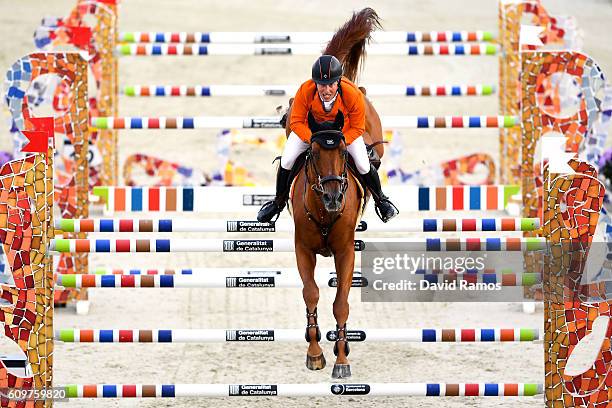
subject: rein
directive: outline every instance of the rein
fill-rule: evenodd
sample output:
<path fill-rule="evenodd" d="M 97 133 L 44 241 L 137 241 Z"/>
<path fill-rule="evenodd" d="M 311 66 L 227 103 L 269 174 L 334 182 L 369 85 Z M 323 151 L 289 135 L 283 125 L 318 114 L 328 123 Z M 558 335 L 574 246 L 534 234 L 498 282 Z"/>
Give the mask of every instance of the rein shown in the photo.
<path fill-rule="evenodd" d="M 312 155 L 312 148 L 308 149 L 304 170 L 305 176 L 304 180 L 303 199 L 304 210 L 307 215 L 309 220 L 316 224 L 320 231 L 324 239 L 324 246 L 327 247 L 327 242 L 329 234 L 333 226 L 342 215 L 346 204 L 345 195 L 348 186 L 347 171 L 347 151 L 343 152 L 344 165 L 341 175 L 329 175 L 322 178 Z M 310 188 L 316 193 L 320 201 L 324 191 L 324 184 L 335 181 L 340 183 L 340 188 L 343 195 L 343 205 L 337 216 L 333 218 L 331 222 L 327 224 L 320 222 L 311 212 L 308 208 L 306 198 L 307 185 L 310 184 Z M 316 178 L 314 183 L 310 181 L 308 169 L 311 164 Z"/>

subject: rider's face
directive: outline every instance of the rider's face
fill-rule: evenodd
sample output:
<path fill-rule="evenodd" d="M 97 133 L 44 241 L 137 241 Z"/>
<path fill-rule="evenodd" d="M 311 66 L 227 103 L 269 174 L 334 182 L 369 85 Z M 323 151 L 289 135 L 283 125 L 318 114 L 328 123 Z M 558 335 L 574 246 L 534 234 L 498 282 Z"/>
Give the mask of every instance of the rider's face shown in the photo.
<path fill-rule="evenodd" d="M 338 84 L 339 83 L 335 82 L 334 83 L 327 85 L 317 84 L 317 90 L 320 96 L 323 101 L 328 102 L 336 95 L 338 88 Z"/>

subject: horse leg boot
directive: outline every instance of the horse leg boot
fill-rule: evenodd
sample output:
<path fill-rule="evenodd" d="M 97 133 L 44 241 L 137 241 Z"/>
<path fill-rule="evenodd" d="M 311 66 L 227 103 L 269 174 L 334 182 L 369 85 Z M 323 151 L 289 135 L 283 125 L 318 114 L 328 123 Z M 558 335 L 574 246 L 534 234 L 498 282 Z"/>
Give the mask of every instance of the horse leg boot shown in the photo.
<path fill-rule="evenodd" d="M 370 164 L 370 170 L 368 173 L 360 175 L 362 176 L 375 201 L 376 210 L 377 214 L 382 221 L 386 222 L 395 216 L 399 213 L 397 207 L 383 194 L 380 180 L 376 169 Z"/>
<path fill-rule="evenodd" d="M 259 211 L 257 215 L 257 220 L 260 222 L 270 222 L 275 216 L 277 219 L 284 208 L 288 197 L 289 183 L 291 170 L 286 170 L 280 164 L 279 166 L 276 182 L 276 195 L 275 199 L 264 204 Z"/>
<path fill-rule="evenodd" d="M 310 343 L 309 349 L 312 348 L 313 344 L 320 349 L 319 343 L 321 339 L 321 332 L 319 328 L 318 321 L 317 308 L 315 307 L 313 312 L 310 312 L 307 306 L 306 311 L 307 323 L 305 335 L 306 341 Z M 321 351 L 312 355 L 307 352 L 306 361 L 306 365 L 309 370 L 320 370 L 326 367 L 326 361 L 322 349 Z"/>

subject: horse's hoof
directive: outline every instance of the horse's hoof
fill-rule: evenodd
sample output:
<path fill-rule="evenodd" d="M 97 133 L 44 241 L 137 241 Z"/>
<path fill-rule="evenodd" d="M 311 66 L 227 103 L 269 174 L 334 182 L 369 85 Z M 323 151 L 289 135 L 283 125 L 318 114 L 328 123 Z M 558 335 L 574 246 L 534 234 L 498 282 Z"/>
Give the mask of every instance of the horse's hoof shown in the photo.
<path fill-rule="evenodd" d="M 332 378 L 336 379 L 340 379 L 347 378 L 351 377 L 351 373 L 350 364 L 339 364 L 335 363 L 333 369 L 332 374 Z"/>
<path fill-rule="evenodd" d="M 320 370 L 326 367 L 326 361 L 323 353 L 319 354 L 321 355 L 315 356 L 311 356 L 307 354 L 306 359 L 306 367 L 310 370 Z"/>

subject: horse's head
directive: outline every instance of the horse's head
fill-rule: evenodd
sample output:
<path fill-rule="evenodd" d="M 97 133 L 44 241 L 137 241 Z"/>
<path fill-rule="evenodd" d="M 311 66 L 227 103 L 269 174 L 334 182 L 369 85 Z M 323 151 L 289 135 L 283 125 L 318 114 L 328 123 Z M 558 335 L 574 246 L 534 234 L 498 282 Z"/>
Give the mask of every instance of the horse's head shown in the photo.
<path fill-rule="evenodd" d="M 347 188 L 347 154 L 346 143 L 343 135 L 340 131 L 330 130 L 318 131 L 312 135 L 306 166 L 308 179 L 312 189 L 318 194 L 325 209 L 329 213 L 336 213 L 340 212 L 343 206 L 344 194 Z M 312 174 L 308 173 L 312 170 Z"/>

